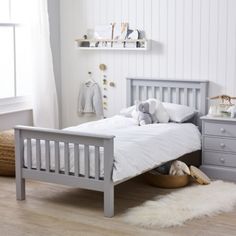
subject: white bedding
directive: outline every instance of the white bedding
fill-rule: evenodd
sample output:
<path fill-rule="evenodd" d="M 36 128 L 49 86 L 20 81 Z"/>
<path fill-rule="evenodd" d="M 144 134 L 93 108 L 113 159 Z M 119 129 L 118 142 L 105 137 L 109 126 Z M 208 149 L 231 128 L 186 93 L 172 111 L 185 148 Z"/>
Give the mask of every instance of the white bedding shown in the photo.
<path fill-rule="evenodd" d="M 195 125 L 188 123 L 179 124 L 175 123 L 160 124 L 154 124 L 142 126 L 138 126 L 134 119 L 118 115 L 104 120 L 85 123 L 78 126 L 66 128 L 65 130 L 79 132 L 102 134 L 110 134 L 115 135 L 114 144 L 114 161 L 113 174 L 112 178 L 114 183 L 128 177 L 132 177 L 138 175 L 146 170 L 153 168 L 158 165 L 177 158 L 185 154 L 201 149 L 200 133 Z M 94 149 L 90 147 L 90 175 L 94 177 Z M 71 144 L 70 149 L 70 171 L 74 172 L 73 159 L 73 147 Z M 63 145 L 60 145 L 61 149 L 60 162 L 61 170 L 64 170 L 64 156 Z M 35 144 L 34 143 L 32 150 L 33 167 L 37 166 L 36 165 Z M 80 173 L 84 175 L 84 159 L 80 158 Z M 54 153 L 54 149 L 51 145 L 51 167 L 54 168 L 55 164 L 53 159 Z M 101 150 L 101 176 L 103 176 L 103 150 Z M 45 156 L 42 159 L 42 168 L 45 168 Z M 41 145 L 43 155 L 45 153 L 44 146 L 44 142 Z M 25 146 L 25 162 L 27 166 L 27 160 L 26 155 L 27 151 Z M 83 149 L 81 146 L 80 151 L 81 157 L 83 157 Z"/>

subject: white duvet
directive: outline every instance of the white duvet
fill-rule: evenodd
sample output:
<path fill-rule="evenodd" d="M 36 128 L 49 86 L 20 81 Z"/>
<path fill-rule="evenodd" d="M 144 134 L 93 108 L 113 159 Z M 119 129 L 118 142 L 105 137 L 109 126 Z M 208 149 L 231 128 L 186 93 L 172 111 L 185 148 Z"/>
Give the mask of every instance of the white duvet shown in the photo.
<path fill-rule="evenodd" d="M 134 119 L 118 115 L 111 118 L 92 122 L 85 123 L 81 125 L 67 128 L 64 130 L 79 132 L 102 134 L 110 134 L 115 135 L 114 142 L 114 161 L 113 174 L 112 178 L 114 183 L 125 178 L 132 177 L 138 175 L 146 170 L 153 168 L 168 161 L 173 160 L 185 154 L 201 149 L 200 133 L 195 125 L 188 123 L 178 124 L 180 123 L 161 123 L 142 126 L 138 126 Z M 90 148 L 90 175 L 94 177 L 94 148 Z M 70 171 L 74 172 L 74 167 L 73 144 L 70 147 Z M 60 162 L 60 167 L 62 171 L 64 168 L 64 156 L 63 145 L 60 145 L 61 149 Z M 33 167 L 37 166 L 36 165 L 35 145 L 33 145 L 32 153 Z M 80 173 L 84 175 L 84 158 L 80 158 Z M 104 173 L 103 162 L 103 150 L 101 150 L 101 167 L 101 177 Z M 55 164 L 53 158 L 51 158 L 51 168 L 55 168 Z M 51 145 L 51 157 L 54 157 L 54 147 Z M 42 168 L 45 168 L 45 157 L 42 157 Z M 44 146 L 44 142 L 41 144 L 42 154 L 45 153 Z M 83 157 L 83 147 L 80 147 L 80 157 Z M 25 147 L 25 162 L 27 166 L 27 160 L 26 155 L 27 151 Z"/>

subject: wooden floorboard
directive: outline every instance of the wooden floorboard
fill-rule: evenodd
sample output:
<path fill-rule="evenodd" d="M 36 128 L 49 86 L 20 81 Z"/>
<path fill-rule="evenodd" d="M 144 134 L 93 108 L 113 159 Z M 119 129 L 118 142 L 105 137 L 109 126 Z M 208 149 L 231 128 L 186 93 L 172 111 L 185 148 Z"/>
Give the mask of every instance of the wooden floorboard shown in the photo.
<path fill-rule="evenodd" d="M 26 200 L 21 202 L 15 200 L 15 180 L 12 178 L 6 178 L 0 177 L 0 236 L 24 236 L 31 235 L 35 236 L 42 235 L 72 236 L 79 235 L 94 235 L 111 236 L 115 235 L 130 236 L 128 235 L 165 236 L 173 235 L 180 236 L 196 236 L 203 235 L 211 236 L 236 235 L 236 211 L 219 215 L 214 217 L 208 217 L 188 222 L 184 226 L 165 229 L 157 228 L 144 228 L 137 226 L 132 226 L 123 222 L 121 216 L 127 208 L 138 206 L 143 202 L 152 198 L 160 194 L 167 194 L 171 191 L 163 190 L 149 186 L 140 178 L 132 180 L 117 186 L 115 190 L 115 204 L 116 214 L 114 218 L 109 219 L 103 217 L 103 194 L 98 192 L 90 191 L 31 181 L 27 181 L 26 190 Z"/>

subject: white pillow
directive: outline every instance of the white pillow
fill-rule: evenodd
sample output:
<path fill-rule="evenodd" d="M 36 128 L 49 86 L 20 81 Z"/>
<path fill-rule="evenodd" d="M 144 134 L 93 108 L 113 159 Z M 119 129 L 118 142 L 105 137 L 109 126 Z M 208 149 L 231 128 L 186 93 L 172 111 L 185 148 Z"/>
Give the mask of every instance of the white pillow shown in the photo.
<path fill-rule="evenodd" d="M 171 103 L 162 103 L 164 107 L 168 113 L 170 117 L 170 120 L 174 122 L 181 123 L 186 121 L 190 119 L 194 116 L 196 112 L 193 108 L 183 105 Z"/>
<path fill-rule="evenodd" d="M 132 117 L 132 113 L 134 109 L 135 111 L 135 105 L 125 108 L 123 108 L 120 112 L 120 114 L 126 117 L 132 118 L 130 117 Z"/>

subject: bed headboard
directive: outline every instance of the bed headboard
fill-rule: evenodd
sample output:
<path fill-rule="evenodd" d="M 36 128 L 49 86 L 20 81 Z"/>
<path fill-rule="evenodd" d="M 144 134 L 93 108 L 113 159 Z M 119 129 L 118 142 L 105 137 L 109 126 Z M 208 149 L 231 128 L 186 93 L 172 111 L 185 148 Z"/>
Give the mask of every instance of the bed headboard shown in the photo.
<path fill-rule="evenodd" d="M 127 78 L 127 106 L 130 106 L 134 104 L 135 100 L 145 100 L 149 98 L 158 98 L 160 101 L 173 103 L 186 105 L 191 107 L 198 111 L 197 118 L 203 115 L 207 114 L 208 108 L 207 95 L 208 97 L 208 87 L 209 81 L 203 80 L 204 81 L 198 80 L 180 80 L 158 79 L 134 78 Z"/>

